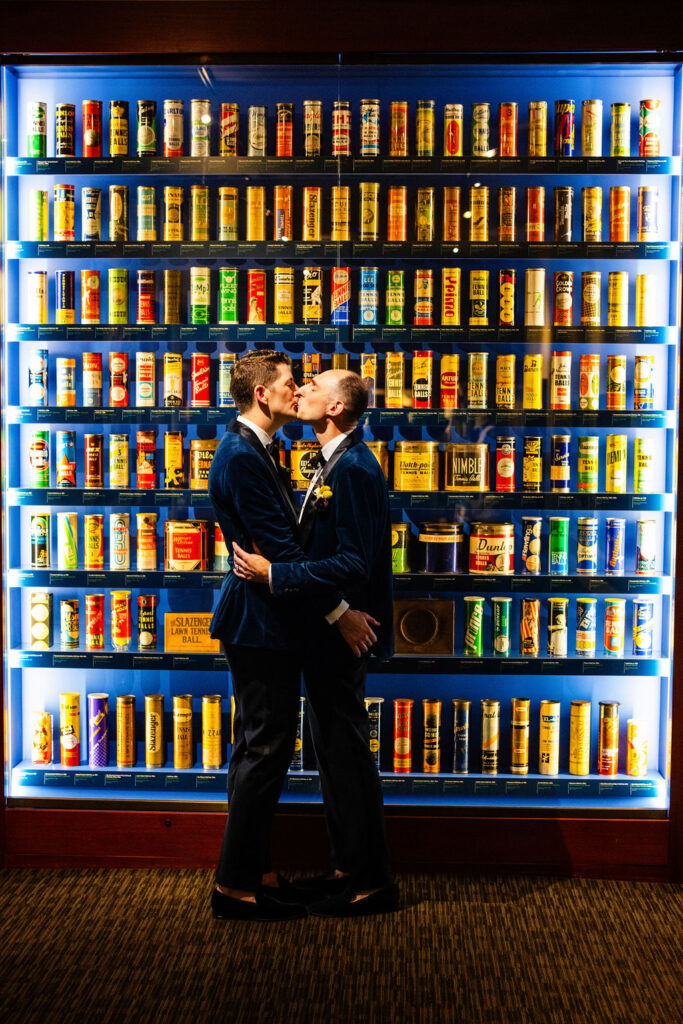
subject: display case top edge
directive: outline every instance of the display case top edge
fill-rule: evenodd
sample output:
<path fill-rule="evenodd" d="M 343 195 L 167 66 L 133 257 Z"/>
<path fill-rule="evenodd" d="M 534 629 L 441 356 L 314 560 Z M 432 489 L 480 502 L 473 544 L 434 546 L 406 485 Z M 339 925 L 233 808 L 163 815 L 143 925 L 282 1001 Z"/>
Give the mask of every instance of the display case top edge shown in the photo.
<path fill-rule="evenodd" d="M 600 77 L 612 77 L 617 73 L 642 73 L 644 67 L 649 74 L 670 78 L 678 69 L 683 58 L 683 50 L 672 48 L 664 50 L 602 51 L 589 50 L 565 51 L 440 51 L 427 48 L 420 52 L 380 50 L 341 50 L 337 47 L 329 51 L 216 51 L 157 53 L 133 52 L 110 53 L 80 51 L 53 53 L 6 52 L 0 56 L 0 65 L 17 78 L 53 78 L 71 71 L 74 77 L 91 78 L 95 72 L 109 82 L 114 72 L 122 76 L 139 77 L 138 68 L 144 68 L 145 74 L 167 81 L 170 75 L 185 75 L 196 80 L 198 66 L 211 72 L 216 81 L 233 78 L 242 71 L 251 78 L 255 72 L 281 78 L 283 67 L 290 73 L 298 70 L 305 79 L 318 70 L 332 77 L 366 75 L 370 69 L 380 77 L 393 76 L 392 65 L 400 66 L 402 74 L 439 77 L 446 75 L 500 77 L 508 64 L 512 75 L 554 73 L 560 63 L 564 77 L 583 77 L 588 73 Z"/>

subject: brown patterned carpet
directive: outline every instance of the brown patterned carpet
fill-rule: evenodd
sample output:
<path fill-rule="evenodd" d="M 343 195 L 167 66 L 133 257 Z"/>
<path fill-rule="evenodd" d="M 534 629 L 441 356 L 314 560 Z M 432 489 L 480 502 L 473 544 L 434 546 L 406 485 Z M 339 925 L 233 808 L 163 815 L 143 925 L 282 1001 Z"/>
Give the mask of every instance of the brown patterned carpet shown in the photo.
<path fill-rule="evenodd" d="M 396 915 L 344 923 L 311 918 L 289 924 L 234 924 L 213 920 L 208 909 L 212 873 L 201 870 L 117 870 L 62 871 L 0 870 L 0 1019 L 10 1024 L 90 1022 L 229 1022 L 233 1024 L 505 1024 L 683 1024 L 683 885 L 509 876 L 402 876 L 403 907 Z"/>

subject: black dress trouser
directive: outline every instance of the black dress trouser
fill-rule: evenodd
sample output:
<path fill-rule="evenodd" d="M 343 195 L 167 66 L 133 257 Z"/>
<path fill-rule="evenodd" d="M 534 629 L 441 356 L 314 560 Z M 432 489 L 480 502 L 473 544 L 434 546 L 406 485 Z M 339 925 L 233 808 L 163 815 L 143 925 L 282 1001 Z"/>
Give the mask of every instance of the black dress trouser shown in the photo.
<path fill-rule="evenodd" d="M 368 658 L 356 658 L 336 628 L 325 625 L 303 657 L 304 681 L 313 746 L 319 770 L 327 826 L 332 848 L 332 867 L 350 874 L 353 886 L 358 889 L 383 887 L 392 881 L 385 835 L 382 791 L 374 754 L 369 749 L 369 723 L 364 700 Z"/>
<path fill-rule="evenodd" d="M 227 781 L 229 812 L 216 874 L 216 882 L 225 887 L 254 891 L 260 887 L 262 875 L 270 870 L 270 835 L 273 818 L 294 750 L 301 683 L 301 658 L 289 652 L 230 645 L 225 645 L 224 650 L 230 669 L 235 702 L 234 741 Z"/>

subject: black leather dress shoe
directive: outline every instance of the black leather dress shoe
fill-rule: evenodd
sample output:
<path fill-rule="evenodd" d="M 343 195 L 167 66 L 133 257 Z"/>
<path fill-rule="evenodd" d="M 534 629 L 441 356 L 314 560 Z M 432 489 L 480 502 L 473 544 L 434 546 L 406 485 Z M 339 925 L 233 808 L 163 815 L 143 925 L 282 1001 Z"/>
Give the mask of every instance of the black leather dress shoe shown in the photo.
<path fill-rule="evenodd" d="M 321 917 L 352 918 L 375 914 L 391 912 L 397 910 L 399 902 L 399 890 L 397 885 L 391 884 L 359 899 L 354 899 L 354 894 L 352 890 L 309 905 L 308 909 L 310 914 Z"/>
<path fill-rule="evenodd" d="M 232 920 L 255 921 L 267 922 L 284 921 L 299 919 L 306 916 L 306 909 L 303 905 L 296 903 L 288 904 L 274 900 L 270 896 L 260 893 L 256 894 L 255 902 L 240 899 L 229 896 L 214 888 L 211 899 L 211 907 L 214 918 Z"/>
<path fill-rule="evenodd" d="M 272 899 L 285 904 L 305 904 L 308 898 L 310 900 L 310 892 L 299 888 L 282 876 L 277 874 L 278 886 L 270 886 L 264 885 L 260 888 L 262 893 Z"/>
<path fill-rule="evenodd" d="M 326 898 L 342 894 L 348 889 L 350 882 L 349 876 L 344 876 L 340 878 L 330 878 L 326 875 L 318 875 L 295 878 L 292 884 L 301 895 L 301 902 L 308 904 L 322 900 Z"/>

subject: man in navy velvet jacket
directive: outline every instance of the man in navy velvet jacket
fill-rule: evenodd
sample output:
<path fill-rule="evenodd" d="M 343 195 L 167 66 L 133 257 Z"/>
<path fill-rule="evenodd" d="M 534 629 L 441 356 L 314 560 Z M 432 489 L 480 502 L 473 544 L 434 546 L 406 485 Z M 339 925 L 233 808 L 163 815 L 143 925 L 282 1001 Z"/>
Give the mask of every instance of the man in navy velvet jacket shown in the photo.
<path fill-rule="evenodd" d="M 212 635 L 222 641 L 230 669 L 235 700 L 234 743 L 228 776 L 229 814 L 211 902 L 215 916 L 245 919 L 272 920 L 301 916 L 306 912 L 293 901 L 298 894 L 270 870 L 268 849 L 272 820 L 293 751 L 301 680 L 301 640 L 310 631 L 325 627 L 354 646 L 367 645 L 375 638 L 365 613 L 350 609 L 334 583 L 316 597 L 315 607 L 303 600 L 296 604 L 279 600 L 265 587 L 254 587 L 228 572 L 224 581 L 212 622 Z M 227 542 L 257 548 L 274 561 L 305 558 L 295 538 L 299 531 L 298 514 L 287 473 L 280 464 L 278 446 L 272 439 L 278 428 L 295 417 L 296 399 L 290 359 L 281 353 L 263 350 L 246 355 L 236 363 L 231 390 L 240 413 L 219 445 L 209 475 L 209 491 L 217 518 Z"/>
<path fill-rule="evenodd" d="M 359 643 L 353 651 L 325 621 L 310 629 L 303 665 L 312 737 L 317 760 L 332 851 L 332 871 L 324 876 L 294 883 L 311 891 L 313 914 L 348 917 L 396 908 L 399 893 L 392 881 L 384 836 L 382 792 L 374 757 L 369 749 L 368 722 L 364 701 L 369 652 L 388 658 L 393 650 L 391 523 L 387 485 L 378 462 L 354 430 L 367 405 L 367 390 L 358 374 L 333 369 L 318 376 L 298 391 L 298 419 L 311 423 L 321 446 L 322 463 L 310 484 L 299 518 L 299 540 L 307 552 L 304 557 L 274 559 L 247 553 L 239 543 L 235 544 L 235 573 L 294 609 L 303 598 L 323 599 L 337 585 L 354 607 L 371 614 L 376 635 L 371 646 Z"/>

